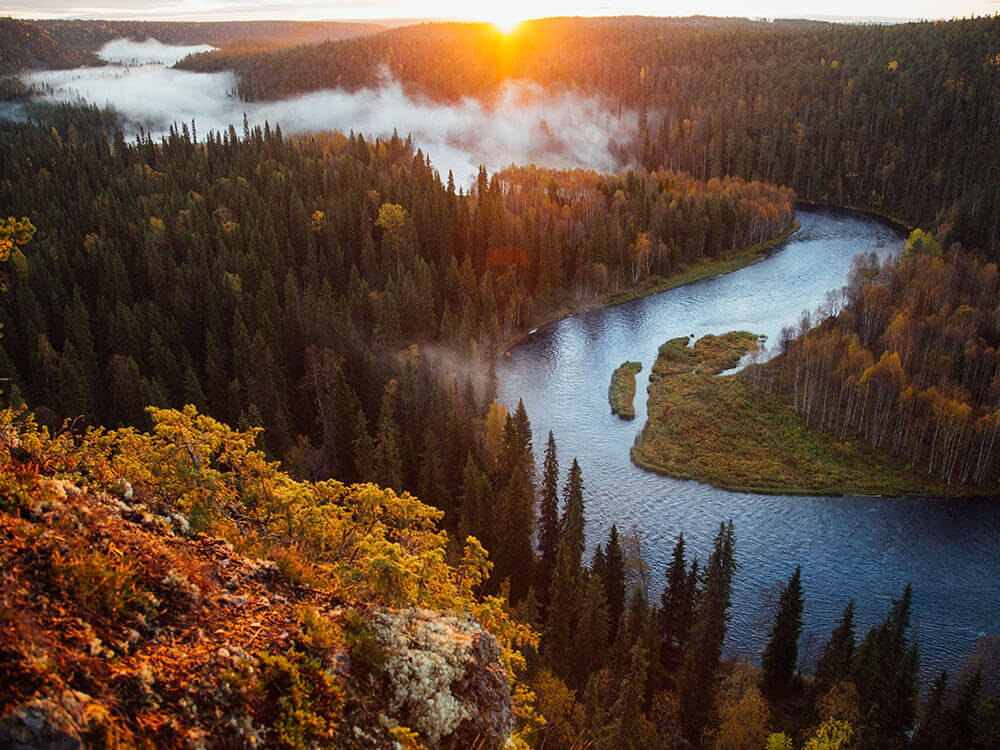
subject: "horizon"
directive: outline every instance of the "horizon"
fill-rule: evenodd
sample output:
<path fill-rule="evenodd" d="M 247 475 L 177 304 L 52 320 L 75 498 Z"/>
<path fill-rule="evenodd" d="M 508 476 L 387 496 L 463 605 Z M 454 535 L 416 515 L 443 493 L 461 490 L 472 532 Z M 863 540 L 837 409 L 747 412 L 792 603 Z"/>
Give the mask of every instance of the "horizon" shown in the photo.
<path fill-rule="evenodd" d="M 832 13 L 819 7 L 827 3 L 810 0 L 801 3 L 788 0 L 768 0 L 749 13 L 745 5 L 727 0 L 714 0 L 708 5 L 687 0 L 683 3 L 675 3 L 671 13 L 663 13 L 661 8 L 644 5 L 642 0 L 615 8 L 605 4 L 578 4 L 571 8 L 560 0 L 548 0 L 538 14 L 538 3 L 510 2 L 499 12 L 494 8 L 469 13 L 467 5 L 448 0 L 437 0 L 424 14 L 412 15 L 405 12 L 405 5 L 388 0 L 364 0 L 339 4 L 345 13 L 328 15 L 334 8 L 328 3 L 303 2 L 293 11 L 285 5 L 256 3 L 251 0 L 223 5 L 221 0 L 188 5 L 188 0 L 180 0 L 165 7 L 137 8 L 123 0 L 112 0 L 108 4 L 98 7 L 55 2 L 41 8 L 35 3 L 23 2 L 9 6 L 3 15 L 27 21 L 61 20 L 157 22 L 305 22 L 370 24 L 394 27 L 424 23 L 455 22 L 489 22 L 508 30 L 525 21 L 553 18 L 604 18 L 630 16 L 682 19 L 695 17 L 745 19 L 749 21 L 813 21 L 835 23 L 867 23 L 886 24 L 956 20 L 1000 14 L 1000 0 L 967 0 L 942 7 L 936 0 L 923 0 L 913 3 L 897 0 L 885 0 L 876 7 L 861 0 L 841 4 L 839 13 Z"/>

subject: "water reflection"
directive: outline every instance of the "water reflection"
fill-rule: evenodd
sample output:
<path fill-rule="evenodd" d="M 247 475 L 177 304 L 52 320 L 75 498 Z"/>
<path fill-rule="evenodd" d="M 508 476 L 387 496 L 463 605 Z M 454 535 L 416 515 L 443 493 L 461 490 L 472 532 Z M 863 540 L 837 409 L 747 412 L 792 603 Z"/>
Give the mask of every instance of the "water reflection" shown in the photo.
<path fill-rule="evenodd" d="M 658 346 L 668 338 L 743 329 L 763 334 L 773 343 L 784 325 L 795 324 L 803 310 L 813 310 L 845 282 L 852 256 L 874 250 L 881 258 L 902 250 L 902 240 L 894 230 L 862 215 L 839 211 L 803 211 L 797 214 L 803 228 L 769 258 L 745 269 L 616 307 L 586 312 L 541 329 L 500 365 L 501 397 L 509 406 L 522 396 L 531 417 L 539 456 L 549 430 L 554 431 L 563 470 L 576 455 L 583 470 L 587 498 L 588 542 L 592 546 L 605 539 L 611 524 L 640 530 L 658 597 L 665 567 L 678 532 L 683 530 L 692 550 L 705 560 L 719 520 L 734 519 L 740 568 L 735 581 L 733 616 L 728 644 L 731 651 L 758 660 L 766 641 L 776 587 L 801 562 L 806 599 L 802 652 L 807 663 L 814 660 L 849 597 L 856 597 L 859 631 L 883 617 L 908 580 L 914 583 L 914 631 L 921 643 L 922 675 L 925 681 L 942 668 L 958 669 L 980 635 L 1000 633 L 1000 611 L 993 605 L 1000 577 L 1000 504 L 991 501 L 767 496 L 722 491 L 695 482 L 675 480 L 638 470 L 628 460 L 628 450 L 646 419 L 645 386 Z M 634 422 L 624 422 L 612 414 L 606 398 L 611 371 L 626 359 L 642 361 Z"/>

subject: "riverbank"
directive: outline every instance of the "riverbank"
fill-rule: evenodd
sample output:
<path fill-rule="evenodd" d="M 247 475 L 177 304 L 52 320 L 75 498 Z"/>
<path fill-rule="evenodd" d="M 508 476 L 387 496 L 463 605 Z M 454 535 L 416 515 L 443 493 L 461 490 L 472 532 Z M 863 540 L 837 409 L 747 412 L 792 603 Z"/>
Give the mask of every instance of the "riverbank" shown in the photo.
<path fill-rule="evenodd" d="M 999 494 L 998 486 L 969 487 L 946 484 L 908 466 L 906 461 L 883 451 L 873 451 L 865 441 L 852 438 L 842 441 L 827 432 L 809 428 L 789 404 L 749 387 L 739 375 L 715 376 L 693 373 L 668 376 L 650 387 L 647 424 L 629 452 L 633 463 L 643 469 L 680 479 L 692 479 L 729 491 L 794 495 L 868 495 L 936 497 L 981 497 Z"/>
<path fill-rule="evenodd" d="M 608 396 L 612 412 L 627 420 L 635 419 L 634 400 L 636 389 L 636 376 L 642 369 L 642 362 L 633 362 L 627 361 L 613 371 Z"/>
<path fill-rule="evenodd" d="M 793 236 L 801 227 L 799 220 L 795 220 L 787 230 L 772 239 L 749 247 L 731 250 L 714 259 L 707 259 L 693 265 L 685 267 L 668 277 L 653 275 L 644 280 L 642 284 L 615 292 L 606 293 L 599 298 L 583 301 L 564 299 L 554 304 L 551 309 L 536 316 L 527 328 L 514 334 L 506 343 L 502 351 L 508 351 L 541 329 L 563 319 L 589 310 L 615 306 L 663 292 L 708 278 L 727 274 L 739 270 L 763 259 Z"/>

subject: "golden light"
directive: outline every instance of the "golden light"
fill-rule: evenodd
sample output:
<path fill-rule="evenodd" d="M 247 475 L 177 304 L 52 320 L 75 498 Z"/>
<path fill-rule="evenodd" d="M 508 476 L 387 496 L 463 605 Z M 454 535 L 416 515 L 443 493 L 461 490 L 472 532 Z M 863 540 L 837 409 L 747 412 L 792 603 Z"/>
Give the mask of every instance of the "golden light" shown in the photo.
<path fill-rule="evenodd" d="M 504 13 L 501 11 L 487 19 L 496 30 L 504 34 L 511 34 L 516 30 L 525 19 L 523 16 L 513 13 Z"/>

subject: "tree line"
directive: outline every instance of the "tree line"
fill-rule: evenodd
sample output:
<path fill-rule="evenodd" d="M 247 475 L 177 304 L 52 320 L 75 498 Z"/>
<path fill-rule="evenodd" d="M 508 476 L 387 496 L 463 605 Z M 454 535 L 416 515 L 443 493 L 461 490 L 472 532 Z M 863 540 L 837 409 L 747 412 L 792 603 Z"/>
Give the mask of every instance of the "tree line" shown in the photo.
<path fill-rule="evenodd" d="M 996 481 L 1000 472 L 996 442 L 1000 418 L 1000 321 L 997 304 L 1000 294 L 997 266 L 956 246 L 942 255 L 935 237 L 916 230 L 910 238 L 905 255 L 881 263 L 872 255 L 855 258 L 847 287 L 820 312 L 823 318 L 814 328 L 805 314 L 797 329 L 783 331 L 778 358 L 750 368 L 742 375 L 754 386 L 787 399 L 808 425 L 843 436 L 860 435 L 875 449 L 885 449 L 949 483 L 972 484 Z"/>

